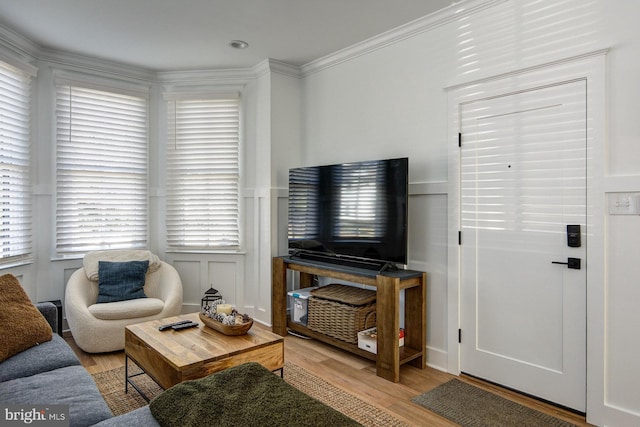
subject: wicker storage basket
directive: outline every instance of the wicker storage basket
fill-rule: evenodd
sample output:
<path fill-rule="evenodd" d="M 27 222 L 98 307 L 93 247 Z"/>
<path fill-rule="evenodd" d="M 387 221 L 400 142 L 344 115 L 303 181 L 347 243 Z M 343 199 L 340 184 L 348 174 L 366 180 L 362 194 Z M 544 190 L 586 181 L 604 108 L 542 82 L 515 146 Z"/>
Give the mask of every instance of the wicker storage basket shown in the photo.
<path fill-rule="evenodd" d="M 366 305 L 376 302 L 376 292 L 372 290 L 352 286 L 337 284 L 331 284 L 329 285 L 320 287 L 311 291 L 312 296 L 333 301 L 356 306 Z"/>
<path fill-rule="evenodd" d="M 376 315 L 375 292 L 344 285 L 329 285 L 312 292 L 308 305 L 308 321 L 307 328 L 352 344 L 357 344 L 357 332 L 376 326 Z M 349 304 L 353 302 L 361 305 Z"/>

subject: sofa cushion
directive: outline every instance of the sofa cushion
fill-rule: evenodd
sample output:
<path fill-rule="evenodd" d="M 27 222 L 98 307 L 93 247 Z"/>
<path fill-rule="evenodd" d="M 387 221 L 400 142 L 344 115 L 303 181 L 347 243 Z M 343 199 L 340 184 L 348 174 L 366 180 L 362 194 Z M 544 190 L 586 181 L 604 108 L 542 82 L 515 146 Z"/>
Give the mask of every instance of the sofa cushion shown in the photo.
<path fill-rule="evenodd" d="M 45 372 L 32 376 L 20 378 L 0 383 L 0 401 L 4 404 L 28 404 L 69 405 L 70 426 L 88 426 L 112 417 L 112 413 L 106 404 L 92 378 L 82 366 L 70 366 Z"/>
<path fill-rule="evenodd" d="M 115 320 L 146 317 L 155 315 L 161 312 L 164 307 L 164 302 L 156 298 L 143 298 L 139 299 L 131 300 L 109 303 L 99 304 L 94 304 L 88 307 L 89 312 L 97 319 L 108 320 Z"/>
<path fill-rule="evenodd" d="M 93 426 L 94 427 L 160 427 L 160 426 L 151 413 L 148 405 L 124 414 L 105 420 Z"/>
<path fill-rule="evenodd" d="M 52 340 L 30 348 L 22 352 L 11 357 L 3 362 L 0 369 L 0 382 L 33 375 L 62 367 L 80 365 L 80 361 L 64 339 L 58 335 L 54 333 Z"/>
<path fill-rule="evenodd" d="M 107 303 L 135 299 L 146 297 L 144 290 L 145 279 L 149 264 L 147 260 L 143 261 L 115 262 L 103 261 L 99 261 L 99 266 L 98 273 L 99 277 L 98 284 L 99 290 L 97 299 L 97 303 Z"/>
<path fill-rule="evenodd" d="M 34 346 L 52 340 L 52 328 L 41 313 L 32 303 L 16 277 L 10 274 L 0 275 L 0 325 L 3 325 L 0 329 L 0 362 L 1 362 L 16 354 Z"/>

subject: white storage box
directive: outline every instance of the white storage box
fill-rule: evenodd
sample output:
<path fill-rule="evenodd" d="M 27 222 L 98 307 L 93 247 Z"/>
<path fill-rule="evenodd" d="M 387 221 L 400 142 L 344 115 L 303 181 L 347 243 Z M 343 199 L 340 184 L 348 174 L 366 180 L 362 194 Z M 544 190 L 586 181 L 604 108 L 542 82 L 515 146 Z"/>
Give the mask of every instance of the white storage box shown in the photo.
<path fill-rule="evenodd" d="M 377 354 L 377 329 L 376 327 L 368 329 L 358 332 L 358 348 L 372 353 Z M 400 328 L 399 335 L 399 345 L 400 347 L 404 346 L 404 330 Z"/>
<path fill-rule="evenodd" d="M 292 321 L 306 326 L 308 318 L 308 301 L 311 291 L 316 289 L 319 287 L 310 287 L 287 292 L 290 301 L 291 315 L 291 319 Z"/>

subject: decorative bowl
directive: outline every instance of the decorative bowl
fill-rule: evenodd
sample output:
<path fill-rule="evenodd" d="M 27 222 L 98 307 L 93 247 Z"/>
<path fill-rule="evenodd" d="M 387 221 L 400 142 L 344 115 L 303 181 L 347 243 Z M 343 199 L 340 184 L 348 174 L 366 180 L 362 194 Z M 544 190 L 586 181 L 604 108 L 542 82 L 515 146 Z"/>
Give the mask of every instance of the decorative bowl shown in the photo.
<path fill-rule="evenodd" d="M 211 328 L 225 335 L 242 335 L 247 333 L 253 324 L 253 319 L 245 323 L 233 325 L 226 325 L 203 314 L 204 313 L 199 313 L 199 318 L 206 326 Z"/>

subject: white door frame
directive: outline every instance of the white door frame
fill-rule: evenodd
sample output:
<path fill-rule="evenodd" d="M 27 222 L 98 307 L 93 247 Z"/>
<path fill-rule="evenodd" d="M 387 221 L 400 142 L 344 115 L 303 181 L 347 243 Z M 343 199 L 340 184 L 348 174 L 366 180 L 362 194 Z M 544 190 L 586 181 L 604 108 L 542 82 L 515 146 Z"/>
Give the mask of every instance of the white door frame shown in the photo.
<path fill-rule="evenodd" d="M 605 197 L 604 186 L 606 127 L 606 49 L 582 55 L 465 83 L 446 88 L 448 95 L 448 229 L 448 336 L 448 372 L 460 375 L 460 346 L 458 342 L 458 330 L 460 326 L 460 247 L 458 242 L 460 226 L 460 152 L 458 145 L 460 103 L 547 85 L 564 81 L 583 78 L 587 80 L 587 221 L 586 229 L 587 251 L 585 264 L 587 271 L 587 421 L 601 426 L 605 415 L 604 378 L 605 321 L 604 222 Z"/>

